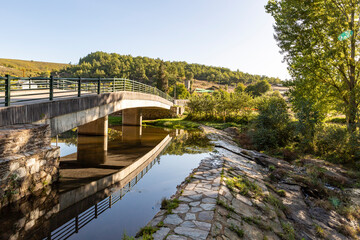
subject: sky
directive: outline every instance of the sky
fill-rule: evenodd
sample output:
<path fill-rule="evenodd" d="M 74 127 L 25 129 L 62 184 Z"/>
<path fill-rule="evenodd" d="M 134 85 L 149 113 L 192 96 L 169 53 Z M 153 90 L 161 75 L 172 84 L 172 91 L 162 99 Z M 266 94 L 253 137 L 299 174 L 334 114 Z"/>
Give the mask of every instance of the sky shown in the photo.
<path fill-rule="evenodd" d="M 0 58 L 22 59 L 27 60 L 67 63 L 77 63 L 79 59 L 92 52 L 101 51 L 110 53 L 129 54 L 133 56 L 144 56 L 166 60 L 220 66 L 253 74 L 265 75 L 282 79 L 289 78 L 286 63 L 282 62 L 283 56 L 279 53 L 279 49 L 273 36 L 274 32 L 273 27 L 274 19 L 263 9 L 268 0 L 150 0 L 30 0 L 0 0 L 1 18 Z"/>

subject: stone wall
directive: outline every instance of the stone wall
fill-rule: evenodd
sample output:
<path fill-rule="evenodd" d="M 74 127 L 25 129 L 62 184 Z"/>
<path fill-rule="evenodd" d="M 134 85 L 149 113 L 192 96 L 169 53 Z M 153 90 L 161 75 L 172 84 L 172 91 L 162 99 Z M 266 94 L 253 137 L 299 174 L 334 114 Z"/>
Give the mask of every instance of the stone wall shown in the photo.
<path fill-rule="evenodd" d="M 51 223 L 50 219 L 59 212 L 60 208 L 59 201 L 59 197 L 56 190 L 50 188 L 52 186 L 46 186 L 38 195 L 37 197 L 26 197 L 7 207 L 0 208 L 0 221 L 2 224 L 2 231 L 0 231 L 0 239 L 18 240 L 25 239 L 44 239 L 51 230 Z"/>
<path fill-rule="evenodd" d="M 48 185 L 58 180 L 59 168 L 59 158 L 60 152 L 58 147 L 51 146 L 50 129 L 47 125 L 27 125 L 20 125 L 0 128 L 0 208 L 8 204 L 19 200 L 24 197 L 42 190 L 44 186 Z"/>

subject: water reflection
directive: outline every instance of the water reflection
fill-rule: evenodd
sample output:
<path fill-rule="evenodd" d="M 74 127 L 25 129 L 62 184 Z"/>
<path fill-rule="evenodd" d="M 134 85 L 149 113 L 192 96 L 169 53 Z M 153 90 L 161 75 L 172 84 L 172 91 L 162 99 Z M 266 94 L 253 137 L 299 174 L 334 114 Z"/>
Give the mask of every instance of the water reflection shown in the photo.
<path fill-rule="evenodd" d="M 108 141 L 108 137 L 106 136 L 96 136 L 78 135 L 77 156 L 77 160 L 81 165 L 86 166 L 90 166 L 104 164 L 107 160 Z"/>
<path fill-rule="evenodd" d="M 211 146 L 207 140 L 202 139 L 201 134 L 197 133 L 178 132 L 176 140 L 171 139 L 177 134 L 157 128 L 146 128 L 140 129 L 133 127 L 125 129 L 120 126 L 110 130 L 108 139 L 96 137 L 80 137 L 76 140 L 73 136 L 74 132 L 68 133 L 69 139 L 59 138 L 63 143 L 67 141 L 68 147 L 74 147 L 73 143 L 78 143 L 78 152 L 61 158 L 60 183 L 52 189 L 48 187 L 44 192 L 1 210 L 0 217 L 2 228 L 0 239 L 65 239 L 120 239 L 125 230 L 129 235 L 133 235 L 152 218 L 160 208 L 161 197 L 168 197 L 175 193 L 177 185 L 198 165 L 200 160 L 206 157 Z M 102 154 L 99 157 L 96 153 L 90 154 L 95 149 Z"/>

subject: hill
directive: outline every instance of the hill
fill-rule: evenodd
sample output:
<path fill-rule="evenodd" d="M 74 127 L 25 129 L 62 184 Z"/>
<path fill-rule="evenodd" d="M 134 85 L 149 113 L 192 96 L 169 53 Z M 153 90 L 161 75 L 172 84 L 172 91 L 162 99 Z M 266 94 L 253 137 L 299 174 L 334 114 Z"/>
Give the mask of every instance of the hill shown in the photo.
<path fill-rule="evenodd" d="M 134 57 L 130 55 L 121 55 L 116 53 L 94 52 L 80 59 L 78 65 L 70 65 L 59 72 L 59 75 L 65 77 L 121 77 L 136 80 L 151 85 L 155 85 L 158 77 L 159 66 L 163 64 L 170 86 L 177 82 L 181 82 L 185 79 L 195 79 L 223 85 L 233 86 L 239 83 L 250 84 L 262 80 L 266 80 L 272 84 L 277 84 L 282 81 L 278 78 L 270 77 L 262 75 L 256 75 L 242 72 L 238 70 L 234 71 L 227 68 L 188 63 L 183 61 L 163 61 L 159 59 L 138 56 Z"/>
<path fill-rule="evenodd" d="M 41 76 L 49 76 L 51 72 L 58 71 L 69 65 L 67 64 L 59 63 L 55 63 L 36 61 L 32 61 L 12 59 L 6 59 L 0 58 L 0 76 L 4 76 L 8 74 L 12 76 L 22 77 Z"/>

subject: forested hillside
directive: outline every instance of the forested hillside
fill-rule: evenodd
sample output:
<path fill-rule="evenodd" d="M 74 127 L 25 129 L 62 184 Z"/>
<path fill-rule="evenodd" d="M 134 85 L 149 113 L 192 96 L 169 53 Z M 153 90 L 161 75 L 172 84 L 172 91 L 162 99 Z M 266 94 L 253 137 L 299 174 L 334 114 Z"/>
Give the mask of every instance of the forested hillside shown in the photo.
<path fill-rule="evenodd" d="M 1 59 L 0 57 L 0 76 L 4 76 L 7 74 L 14 76 L 21 77 L 26 76 L 24 77 L 39 76 L 49 76 L 52 71 L 58 71 L 66 66 L 67 64 L 58 63 L 54 63 L 35 61 L 20 60 L 12 59 Z"/>
<path fill-rule="evenodd" d="M 78 65 L 71 65 L 56 73 L 60 76 L 67 77 L 71 76 L 92 77 L 121 77 L 140 81 L 149 84 L 155 84 L 157 77 L 161 60 L 147 57 L 133 57 L 130 55 L 120 55 L 115 53 L 95 52 L 80 59 Z M 183 61 L 164 62 L 166 74 L 170 85 L 172 85 L 177 81 L 184 79 L 191 79 L 206 80 L 211 82 L 232 85 L 236 83 L 242 83 L 249 84 L 261 80 L 266 80 L 272 84 L 279 83 L 281 82 L 279 78 L 271 78 L 266 76 L 254 75 L 238 71 L 232 71 L 228 68 L 208 66 L 199 64 L 189 64 Z"/>

